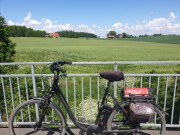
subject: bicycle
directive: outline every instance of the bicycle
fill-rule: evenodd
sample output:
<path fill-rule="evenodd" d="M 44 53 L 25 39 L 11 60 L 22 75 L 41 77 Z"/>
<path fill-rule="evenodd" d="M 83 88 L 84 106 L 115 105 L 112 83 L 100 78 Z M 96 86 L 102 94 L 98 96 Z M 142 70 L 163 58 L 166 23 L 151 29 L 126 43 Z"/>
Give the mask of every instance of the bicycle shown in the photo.
<path fill-rule="evenodd" d="M 42 134 L 53 135 L 57 134 L 66 135 L 74 135 L 68 125 L 64 114 L 60 107 L 54 103 L 50 100 L 56 95 L 68 114 L 75 126 L 80 129 L 79 134 L 84 135 L 84 134 L 91 135 L 97 134 L 100 135 L 139 135 L 137 134 L 149 135 L 151 134 L 149 128 L 154 128 L 153 133 L 163 135 L 165 134 L 166 127 L 165 116 L 166 112 L 163 111 L 162 108 L 155 103 L 155 99 L 152 94 L 150 89 L 146 88 L 136 88 L 135 90 L 132 88 L 123 88 L 121 94 L 121 101 L 118 101 L 110 92 L 110 84 L 115 81 L 120 81 L 124 80 L 124 76 L 123 72 L 119 71 L 108 71 L 100 73 L 101 77 L 107 80 L 107 85 L 105 89 L 103 97 L 99 107 L 97 116 L 94 124 L 90 124 L 81 122 L 76 119 L 65 98 L 61 90 L 59 82 L 59 76 L 66 76 L 66 71 L 62 66 L 66 64 L 73 64 L 70 62 L 62 61 L 53 62 L 50 66 L 50 71 L 54 74 L 54 78 L 52 86 L 47 95 L 42 90 L 42 97 L 35 97 L 32 99 L 24 102 L 17 106 L 12 113 L 9 120 L 9 125 L 10 133 L 14 135 L 29 134 Z M 114 106 L 106 105 L 107 97 L 112 98 Z M 136 114 L 139 106 L 140 105 L 139 110 L 143 110 L 140 114 Z M 140 92 L 147 92 L 142 94 L 140 93 L 133 93 L 133 91 Z M 153 127 L 154 123 L 159 127 L 155 128 Z M 141 106 L 144 104 L 146 109 Z M 151 112 L 151 114 L 148 113 Z"/>

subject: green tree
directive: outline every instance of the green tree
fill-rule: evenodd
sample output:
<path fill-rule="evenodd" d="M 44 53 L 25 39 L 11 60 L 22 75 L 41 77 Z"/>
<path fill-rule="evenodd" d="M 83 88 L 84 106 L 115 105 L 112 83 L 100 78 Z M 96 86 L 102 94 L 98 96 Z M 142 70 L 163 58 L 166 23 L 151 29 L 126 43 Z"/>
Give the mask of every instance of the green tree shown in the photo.
<path fill-rule="evenodd" d="M 109 35 L 111 35 L 116 36 L 116 32 L 114 31 L 109 31 Z"/>
<path fill-rule="evenodd" d="M 3 16 L 0 16 L 0 62 L 13 62 L 13 60 L 15 53 L 15 48 L 16 44 L 12 42 L 9 38 L 9 36 L 7 32 L 7 26 L 5 20 Z M 0 73 L 2 73 L 2 69 L 4 68 L 0 67 Z"/>
<path fill-rule="evenodd" d="M 10 41 L 9 36 L 7 30 L 7 26 L 5 20 L 5 18 L 4 17 L 0 15 L 0 62 L 12 62 L 15 54 L 15 48 L 16 44 L 11 42 L 11 39 Z M 3 122 L 6 118 L 5 113 L 5 109 L 4 109 L 5 107 L 3 94 L 1 94 L 0 97 L 0 110 L 3 115 L 2 116 L 2 117 Z M 8 71 L 8 73 L 14 69 L 12 67 L 4 66 L 0 66 L 0 74 L 5 73 Z M 8 87 L 10 85 L 6 85 L 8 84 L 8 80 L 7 79 L 3 79 L 2 81 L 4 85 L 4 87 Z M 2 84 L 0 84 L 0 93 L 3 93 Z M 7 92 L 9 91 L 6 91 L 8 96 L 9 95 L 11 95 Z"/>
<path fill-rule="evenodd" d="M 15 48 L 16 44 L 11 42 L 7 33 L 7 27 L 4 17 L 0 16 L 0 62 L 12 62 L 15 54 Z"/>
<path fill-rule="evenodd" d="M 123 36 L 121 37 L 126 38 L 127 35 L 124 31 L 122 34 Z"/>

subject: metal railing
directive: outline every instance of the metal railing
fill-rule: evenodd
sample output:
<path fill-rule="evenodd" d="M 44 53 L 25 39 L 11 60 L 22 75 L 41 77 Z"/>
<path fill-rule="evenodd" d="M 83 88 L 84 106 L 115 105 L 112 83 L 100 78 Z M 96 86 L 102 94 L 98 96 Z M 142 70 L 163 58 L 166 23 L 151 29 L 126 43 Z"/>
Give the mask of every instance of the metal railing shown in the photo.
<path fill-rule="evenodd" d="M 36 73 L 36 66 L 49 64 L 51 62 L 16 62 L 14 63 L 0 63 L 0 66 L 20 66 L 25 65 L 29 67 L 28 74 L 18 73 L 20 74 L 0 74 L 1 81 L 0 84 L 1 99 L 0 108 L 0 125 L 6 125 L 10 114 L 16 106 L 24 101 L 28 100 L 33 97 L 41 95 L 41 89 L 47 89 L 51 86 L 53 74 L 43 74 Z M 176 127 L 180 128 L 180 112 L 178 112 L 180 109 L 176 108 L 179 100 L 180 102 L 180 97 L 178 97 L 180 93 L 180 74 L 125 74 L 125 79 L 126 87 L 150 87 L 154 89 L 154 94 L 157 95 L 156 102 L 166 111 L 168 111 L 169 115 L 167 119 L 167 127 Z M 63 88 L 66 99 L 74 111 L 74 113 L 77 118 L 81 116 L 85 117 L 86 104 L 87 99 L 89 102 L 90 110 L 88 110 L 90 115 L 88 120 L 92 121 L 94 113 L 93 112 L 93 103 L 96 102 L 95 105 L 101 98 L 102 90 L 107 82 L 99 78 L 99 73 L 85 73 L 87 74 L 79 73 L 76 74 L 69 74 L 61 79 L 61 83 Z M 180 61 L 142 61 L 138 62 L 132 61 L 122 61 L 118 62 L 73 62 L 73 65 L 112 65 L 112 70 L 118 70 L 118 65 L 133 64 L 161 64 L 159 65 L 168 64 L 180 64 Z M 123 82 L 114 82 L 112 89 L 115 97 L 119 98 L 121 91 L 122 86 L 124 86 Z M 42 75 L 44 79 L 42 81 Z M 67 117 L 68 121 L 70 119 Z"/>

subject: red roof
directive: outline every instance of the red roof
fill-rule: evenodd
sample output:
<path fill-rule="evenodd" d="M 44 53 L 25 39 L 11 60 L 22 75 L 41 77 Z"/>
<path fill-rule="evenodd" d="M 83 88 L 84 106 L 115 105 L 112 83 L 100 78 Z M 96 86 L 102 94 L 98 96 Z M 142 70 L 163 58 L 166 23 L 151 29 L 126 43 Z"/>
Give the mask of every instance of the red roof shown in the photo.
<path fill-rule="evenodd" d="M 50 36 L 55 37 L 59 37 L 59 34 L 57 33 L 50 33 Z"/>

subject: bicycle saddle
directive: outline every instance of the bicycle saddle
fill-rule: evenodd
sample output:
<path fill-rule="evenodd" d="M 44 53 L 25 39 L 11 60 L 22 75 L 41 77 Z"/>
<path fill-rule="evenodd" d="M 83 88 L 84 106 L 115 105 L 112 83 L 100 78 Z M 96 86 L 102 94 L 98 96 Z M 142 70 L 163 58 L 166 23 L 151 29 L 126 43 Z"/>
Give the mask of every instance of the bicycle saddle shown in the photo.
<path fill-rule="evenodd" d="M 108 71 L 104 72 L 101 72 L 100 75 L 102 78 L 106 79 L 111 82 L 115 81 L 119 81 L 124 80 L 124 76 L 123 72 L 119 71 Z"/>

